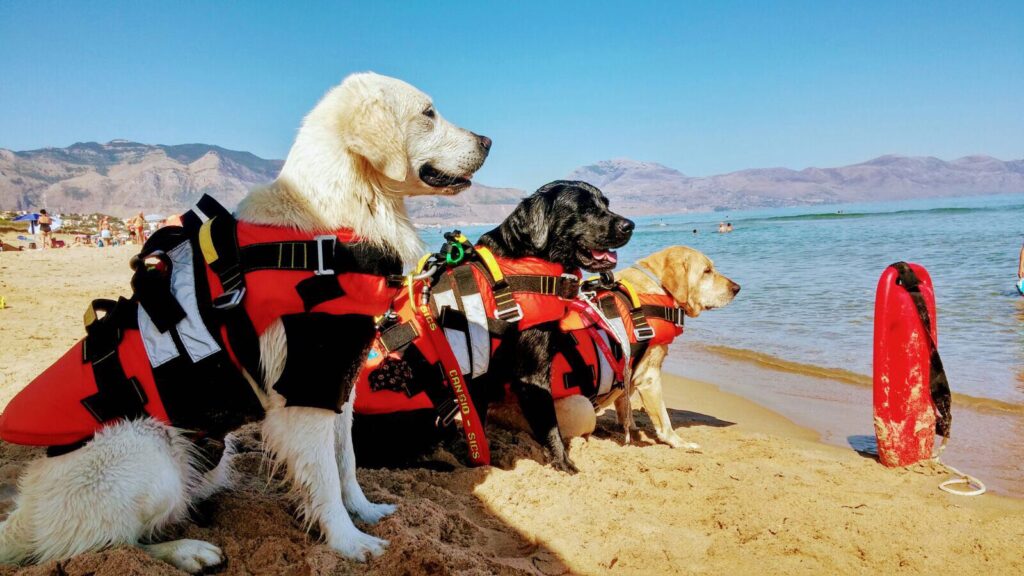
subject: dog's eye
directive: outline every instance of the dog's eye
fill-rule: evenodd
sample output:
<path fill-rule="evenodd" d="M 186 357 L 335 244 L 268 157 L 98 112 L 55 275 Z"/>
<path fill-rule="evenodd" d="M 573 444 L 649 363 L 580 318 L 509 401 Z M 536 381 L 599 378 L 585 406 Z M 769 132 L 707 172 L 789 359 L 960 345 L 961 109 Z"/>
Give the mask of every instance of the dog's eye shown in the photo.
<path fill-rule="evenodd" d="M 711 267 L 707 267 L 704 272 L 704 274 L 711 274 L 712 270 Z"/>
<path fill-rule="evenodd" d="M 421 113 L 425 116 L 432 119 L 436 117 L 435 109 L 431 106 L 429 106 Z"/>

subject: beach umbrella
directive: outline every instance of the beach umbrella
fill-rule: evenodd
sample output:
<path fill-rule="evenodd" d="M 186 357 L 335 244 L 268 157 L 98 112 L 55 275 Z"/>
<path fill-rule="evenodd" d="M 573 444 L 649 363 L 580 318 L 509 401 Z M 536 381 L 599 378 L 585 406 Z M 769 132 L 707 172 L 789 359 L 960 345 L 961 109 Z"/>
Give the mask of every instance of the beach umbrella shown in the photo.
<path fill-rule="evenodd" d="M 35 235 L 35 230 L 40 214 L 36 213 L 28 213 L 14 218 L 13 221 L 24 221 L 29 222 L 29 233 Z M 59 216 L 51 216 L 51 230 L 55 231 L 61 228 L 62 220 Z"/>
<path fill-rule="evenodd" d="M 29 222 L 29 233 L 33 235 L 35 234 L 35 226 L 38 219 L 40 215 L 37 213 L 29 213 L 17 217 L 12 220 L 16 222 L 19 221 L 25 221 Z"/>

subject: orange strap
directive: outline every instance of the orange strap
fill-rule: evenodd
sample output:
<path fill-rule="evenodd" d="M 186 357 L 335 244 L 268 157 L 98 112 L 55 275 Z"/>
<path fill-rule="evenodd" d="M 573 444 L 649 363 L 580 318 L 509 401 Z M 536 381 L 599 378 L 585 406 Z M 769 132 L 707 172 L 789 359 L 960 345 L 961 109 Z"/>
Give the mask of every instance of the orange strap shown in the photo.
<path fill-rule="evenodd" d="M 427 303 L 421 303 L 416 309 L 427 328 L 427 335 L 435 349 L 443 368 L 444 377 L 459 406 L 462 417 L 462 424 L 468 447 L 470 461 L 475 465 L 490 465 L 489 447 L 481 420 L 469 393 L 466 381 L 452 350 L 438 323 L 431 313 Z"/>

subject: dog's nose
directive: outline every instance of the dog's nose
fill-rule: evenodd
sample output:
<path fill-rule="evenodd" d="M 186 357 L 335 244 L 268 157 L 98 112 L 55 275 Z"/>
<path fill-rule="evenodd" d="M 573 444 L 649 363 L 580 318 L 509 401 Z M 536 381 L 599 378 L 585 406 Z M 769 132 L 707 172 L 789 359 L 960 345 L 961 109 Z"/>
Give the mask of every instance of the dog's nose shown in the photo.
<path fill-rule="evenodd" d="M 739 293 L 740 289 L 741 291 L 741 287 L 739 284 L 733 283 L 732 282 L 731 289 L 734 296 Z"/>
<path fill-rule="evenodd" d="M 480 145 L 485 151 L 489 151 L 492 145 L 492 140 L 488 137 L 480 135 L 476 135 Z"/>
<path fill-rule="evenodd" d="M 622 218 L 616 222 L 616 230 L 621 234 L 628 234 L 633 231 L 635 226 L 634 222 L 628 219 Z"/>

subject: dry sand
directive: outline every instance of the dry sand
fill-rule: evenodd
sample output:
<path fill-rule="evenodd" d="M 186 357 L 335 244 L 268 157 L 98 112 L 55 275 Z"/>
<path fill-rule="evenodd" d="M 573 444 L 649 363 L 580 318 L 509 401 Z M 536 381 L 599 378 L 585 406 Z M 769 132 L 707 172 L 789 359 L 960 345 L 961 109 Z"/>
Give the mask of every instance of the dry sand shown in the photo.
<path fill-rule="evenodd" d="M 647 437 L 624 447 L 611 420 L 604 418 L 595 438 L 573 440 L 570 452 L 582 472 L 572 477 L 538 464 L 539 448 L 527 435 L 492 431 L 496 467 L 443 473 L 425 470 L 359 470 L 360 481 L 372 499 L 399 503 L 397 514 L 366 530 L 392 541 L 385 556 L 362 565 L 341 559 L 293 520 L 281 485 L 265 474 L 255 428 L 242 430 L 235 488 L 200 506 L 193 521 L 173 530 L 169 536 L 207 539 L 224 548 L 227 558 L 222 574 L 517 574 L 828 573 L 971 574 L 1024 572 L 1024 502 L 991 495 L 975 498 L 949 496 L 935 488 L 944 475 L 926 465 L 892 471 L 849 450 L 819 443 L 817 434 L 747 400 L 700 382 L 671 377 L 667 384 L 673 420 L 682 435 L 704 446 L 699 454 L 653 444 Z M 0 406 L 82 335 L 81 314 L 90 299 L 125 293 L 131 248 L 75 248 L 48 252 L 0 253 L 0 296 L 6 297 L 8 308 L 0 311 Z M 112 575 L 178 573 L 135 549 L 121 548 L 23 569 L 1 568 L 0 574 Z M 0 511 L 10 508 L 17 474 L 38 451 L 0 443 Z M 638 424 L 649 430 L 649 421 L 640 414 Z"/>

